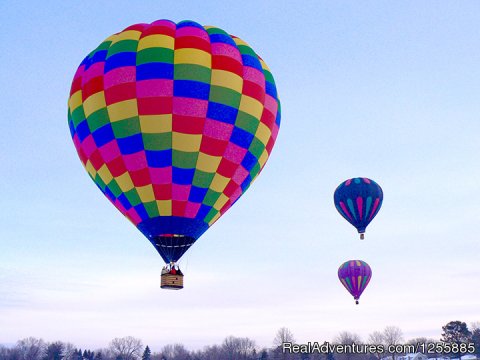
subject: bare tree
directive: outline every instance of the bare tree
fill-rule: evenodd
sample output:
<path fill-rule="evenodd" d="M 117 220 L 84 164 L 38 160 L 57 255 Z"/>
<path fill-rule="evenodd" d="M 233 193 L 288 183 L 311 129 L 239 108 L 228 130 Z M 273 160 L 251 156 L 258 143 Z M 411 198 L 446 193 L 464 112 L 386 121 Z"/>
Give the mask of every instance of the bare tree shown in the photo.
<path fill-rule="evenodd" d="M 241 349 L 240 339 L 233 336 L 228 336 L 230 337 L 225 338 L 222 344 L 222 350 L 227 359 L 231 360 L 235 360 L 240 359 L 240 355 Z"/>
<path fill-rule="evenodd" d="M 136 360 L 140 358 L 142 354 L 143 345 L 141 340 L 130 336 L 122 338 L 116 338 L 111 341 L 110 345 L 110 349 L 116 358 L 120 358 L 123 360 Z"/>
<path fill-rule="evenodd" d="M 217 345 L 212 345 L 214 346 L 209 346 L 204 349 L 204 350 L 197 353 L 196 357 L 202 360 L 224 360 L 222 348 L 221 347 Z"/>
<path fill-rule="evenodd" d="M 400 344 L 403 340 L 403 333 L 401 329 L 395 326 L 388 326 L 384 329 L 383 334 L 386 344 Z"/>
<path fill-rule="evenodd" d="M 233 360 L 242 360 L 251 359 L 255 351 L 255 342 L 247 337 L 243 338 L 233 337 L 235 336 L 230 336 L 226 338 L 222 344 L 222 351 L 226 359 Z"/>
<path fill-rule="evenodd" d="M 20 358 L 22 360 L 40 360 L 46 348 L 46 344 L 42 339 L 38 339 L 33 337 L 30 337 L 17 341 L 16 348 L 18 349 Z"/>
<path fill-rule="evenodd" d="M 335 337 L 333 341 L 335 344 L 350 345 L 354 343 L 359 345 L 362 341 L 359 335 L 357 334 L 346 331 L 342 331 L 344 332 L 341 332 Z M 347 352 L 343 354 L 337 354 L 335 355 L 335 359 L 343 360 L 344 359 L 348 360 L 352 358 L 353 354 L 351 352 Z"/>
<path fill-rule="evenodd" d="M 337 344 L 341 344 L 345 345 L 354 343 L 357 344 L 361 343 L 361 339 L 359 335 L 357 334 L 346 331 L 342 331 L 344 332 L 340 332 L 335 338 L 333 342 Z"/>
<path fill-rule="evenodd" d="M 275 347 L 281 347 L 283 343 L 294 343 L 295 341 L 293 334 L 288 328 L 284 327 L 283 327 L 278 330 L 274 339 L 273 342 Z"/>
<path fill-rule="evenodd" d="M 160 358 L 164 358 L 168 360 L 190 360 L 191 358 L 190 352 L 185 348 L 183 344 L 177 344 L 179 343 L 171 345 L 172 344 L 165 345 L 162 349 L 161 353 L 162 357 Z"/>
<path fill-rule="evenodd" d="M 173 349 L 174 355 L 173 360 L 190 360 L 191 358 L 189 351 L 187 350 L 183 344 L 174 344 Z"/>
<path fill-rule="evenodd" d="M 369 334 L 368 340 L 370 344 L 377 345 L 384 344 L 384 334 L 378 331 L 374 331 L 373 333 Z"/>
<path fill-rule="evenodd" d="M 255 348 L 255 342 L 247 337 L 243 338 L 240 338 L 240 350 L 241 358 L 244 359 L 248 359 L 254 355 L 256 351 Z"/>
<path fill-rule="evenodd" d="M 384 329 L 383 334 L 386 347 L 387 346 L 400 344 L 403 340 L 403 333 L 401 329 L 395 326 L 388 326 Z M 390 353 L 392 357 L 392 360 L 395 360 L 396 352 L 395 351 L 391 352 Z"/>
<path fill-rule="evenodd" d="M 277 359 L 280 355 L 282 360 L 293 358 L 294 355 L 289 353 L 283 352 L 282 345 L 285 343 L 295 343 L 295 339 L 292 332 L 287 328 L 285 327 L 281 327 L 277 332 L 275 337 L 273 341 L 274 347 L 275 345 L 274 351 L 274 355 Z"/>
<path fill-rule="evenodd" d="M 384 334 L 378 331 L 374 331 L 373 333 L 369 334 L 368 340 L 369 344 L 374 345 L 383 345 L 385 341 Z M 378 358 L 376 359 L 381 359 L 382 355 L 380 352 L 377 352 L 373 355 Z"/>

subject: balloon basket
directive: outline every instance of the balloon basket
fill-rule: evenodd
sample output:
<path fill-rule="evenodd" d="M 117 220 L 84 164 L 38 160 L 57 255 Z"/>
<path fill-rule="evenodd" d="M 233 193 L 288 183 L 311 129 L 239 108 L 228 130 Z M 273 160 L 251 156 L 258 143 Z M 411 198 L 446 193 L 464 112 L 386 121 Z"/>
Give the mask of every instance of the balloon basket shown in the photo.
<path fill-rule="evenodd" d="M 166 273 L 168 274 L 162 274 L 161 277 L 161 286 L 159 286 L 163 289 L 178 290 L 183 288 L 183 279 L 184 275 Z"/>

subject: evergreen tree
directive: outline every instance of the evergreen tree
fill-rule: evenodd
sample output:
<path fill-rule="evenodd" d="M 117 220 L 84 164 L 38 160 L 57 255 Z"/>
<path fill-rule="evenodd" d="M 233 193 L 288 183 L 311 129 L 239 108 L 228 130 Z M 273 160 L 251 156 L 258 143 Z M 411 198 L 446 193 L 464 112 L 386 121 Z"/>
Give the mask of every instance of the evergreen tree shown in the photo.
<path fill-rule="evenodd" d="M 82 352 L 83 351 L 79 348 L 76 352 L 74 356 L 76 357 L 73 357 L 77 360 L 83 360 Z"/>
<path fill-rule="evenodd" d="M 144 351 L 142 356 L 142 360 L 150 360 L 151 356 L 151 351 L 148 345 L 147 345 Z"/>
<path fill-rule="evenodd" d="M 303 360 L 310 360 L 310 354 L 308 353 L 301 353 L 300 355 L 300 359 Z"/>
<path fill-rule="evenodd" d="M 477 329 L 473 330 L 471 337 L 471 342 L 474 343 L 476 351 L 475 354 L 478 356 L 476 357 L 480 356 L 480 328 L 475 328 Z"/>
<path fill-rule="evenodd" d="M 463 343 L 467 343 L 472 335 L 467 326 L 465 322 L 457 321 L 451 321 L 441 328 L 443 329 L 442 337 L 442 341 L 449 343 L 456 343 L 458 344 Z"/>
<path fill-rule="evenodd" d="M 268 353 L 265 349 L 263 350 L 262 350 L 260 358 L 260 360 L 267 360 L 268 358 Z"/>
<path fill-rule="evenodd" d="M 50 344 L 49 344 L 46 350 L 44 355 L 43 360 L 62 360 L 63 358 L 64 344 L 60 342 L 55 342 Z"/>
<path fill-rule="evenodd" d="M 448 343 L 454 344 L 454 343 L 458 344 L 467 343 L 471 340 L 472 335 L 467 326 L 465 322 L 457 321 L 451 321 L 442 327 L 443 332 L 441 341 Z M 460 357 L 466 353 L 459 353 L 457 354 L 446 354 L 454 359 Z"/>

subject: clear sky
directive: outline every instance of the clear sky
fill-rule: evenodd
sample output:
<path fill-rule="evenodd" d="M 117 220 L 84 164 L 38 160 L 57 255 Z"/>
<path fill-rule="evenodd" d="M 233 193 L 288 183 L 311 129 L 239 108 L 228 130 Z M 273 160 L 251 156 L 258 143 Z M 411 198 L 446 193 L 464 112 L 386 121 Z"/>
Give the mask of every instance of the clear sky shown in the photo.
<path fill-rule="evenodd" d="M 191 349 L 220 342 L 228 335 L 252 337 L 259 345 L 270 346 L 277 329 L 286 325 L 300 342 L 330 340 L 341 331 L 357 332 L 366 340 L 369 333 L 393 324 L 403 330 L 406 339 L 419 336 L 440 338 L 441 326 L 452 320 L 480 321 L 480 235 L 480 161 L 480 1 L 303 1 L 93 1 L 78 1 L 4 1 L 0 3 L 1 74 L 0 169 L 0 343 L 11 343 L 28 336 L 71 342 L 82 348 L 105 347 L 112 338 L 133 335 L 157 351 L 166 343 L 181 342 Z M 282 125 L 272 156 L 255 184 L 184 256 L 185 289 L 177 292 L 158 289 L 162 261 L 150 243 L 104 198 L 82 167 L 71 140 L 67 124 L 67 102 L 71 80 L 80 61 L 106 37 L 130 25 L 164 18 L 178 22 L 187 18 L 205 25 L 215 25 L 247 41 L 267 63 L 274 74 L 282 106 Z M 371 177 L 383 187 L 385 198 L 381 211 L 369 227 L 364 242 L 333 207 L 333 191 L 342 180 L 359 176 Z M 337 279 L 338 265 L 353 258 L 368 261 L 374 273 L 358 307 Z"/>

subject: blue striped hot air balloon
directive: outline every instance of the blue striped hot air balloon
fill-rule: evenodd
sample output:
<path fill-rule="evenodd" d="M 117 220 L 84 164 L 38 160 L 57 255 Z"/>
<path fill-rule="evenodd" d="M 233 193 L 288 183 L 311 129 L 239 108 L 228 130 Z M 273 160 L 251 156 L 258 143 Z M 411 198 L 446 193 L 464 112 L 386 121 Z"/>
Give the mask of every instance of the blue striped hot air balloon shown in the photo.
<path fill-rule="evenodd" d="M 383 192 L 380 186 L 373 180 L 366 178 L 352 178 L 341 183 L 334 192 L 334 200 L 335 206 L 339 213 L 359 231 L 361 240 L 363 239 L 366 228 L 376 215 L 381 207 L 383 199 Z"/>

